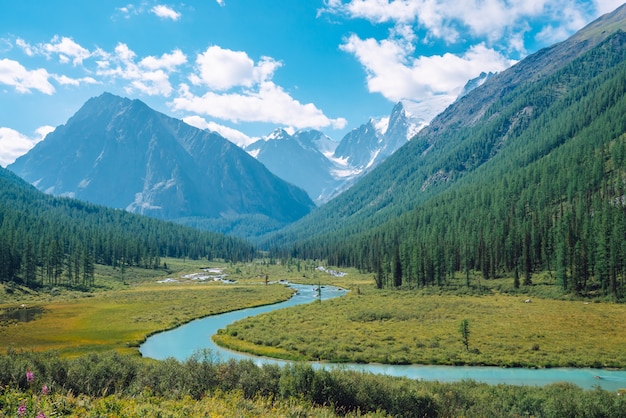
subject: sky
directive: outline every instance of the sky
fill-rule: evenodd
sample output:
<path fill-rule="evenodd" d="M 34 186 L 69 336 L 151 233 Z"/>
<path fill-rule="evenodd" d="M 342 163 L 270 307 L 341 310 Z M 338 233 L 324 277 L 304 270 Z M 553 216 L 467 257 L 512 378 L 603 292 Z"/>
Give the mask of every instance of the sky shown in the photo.
<path fill-rule="evenodd" d="M 622 0 L 184 0 L 90 0 L 0 0 L 0 166 L 5 167 L 34 146 L 56 127 L 64 123 L 90 98 L 108 92 L 144 102 L 154 109 L 198 127 L 216 131 L 237 144 L 248 144 L 280 127 L 288 130 L 319 129 L 336 141 L 371 118 L 388 117 L 395 103 L 401 100 L 415 101 L 428 111 L 424 117 L 432 118 L 455 99 L 467 81 L 485 72 L 500 72 L 535 51 L 563 40 L 588 23 L 622 4 Z"/>

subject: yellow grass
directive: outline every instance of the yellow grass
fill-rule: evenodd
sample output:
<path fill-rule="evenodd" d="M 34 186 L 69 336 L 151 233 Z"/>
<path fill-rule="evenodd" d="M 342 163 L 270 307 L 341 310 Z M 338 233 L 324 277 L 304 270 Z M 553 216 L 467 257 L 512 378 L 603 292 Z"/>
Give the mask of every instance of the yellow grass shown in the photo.
<path fill-rule="evenodd" d="M 547 367 L 563 366 L 626 367 L 626 335 L 621 325 L 626 315 L 626 306 L 618 304 L 536 299 L 524 304 L 525 297 L 499 295 L 483 296 L 425 295 L 407 291 L 370 291 L 362 295 L 350 294 L 344 298 L 291 308 L 287 311 L 278 311 L 241 321 L 229 327 L 218 342 L 236 349 L 240 343 L 245 350 L 271 356 L 265 349 L 270 346 L 278 352 L 287 351 L 290 357 L 339 361 L 439 364 L 482 364 L 508 366 Z M 458 329 L 462 319 L 468 319 L 470 328 L 469 351 L 463 345 Z"/>
<path fill-rule="evenodd" d="M 40 295 L 39 299 L 33 296 L 28 299 L 28 306 L 42 306 L 45 312 L 37 320 L 26 323 L 12 323 L 7 326 L 0 326 L 0 347 L 39 351 L 56 350 L 64 354 L 71 355 L 114 349 L 123 352 L 137 353 L 136 347 L 149 335 L 155 332 L 172 328 L 193 319 L 222 312 L 277 302 L 288 298 L 291 294 L 290 290 L 281 285 L 269 286 L 190 282 L 180 283 L 156 283 L 156 279 L 163 278 L 159 275 L 154 279 L 144 278 L 115 290 L 109 290 L 83 294 L 77 292 L 69 294 L 65 293 L 56 299 Z M 15 306 L 15 302 L 5 305 L 0 305 L 0 309 Z M 188 270 L 198 272 L 197 265 Z M 176 274 L 179 278 L 182 271 Z"/>

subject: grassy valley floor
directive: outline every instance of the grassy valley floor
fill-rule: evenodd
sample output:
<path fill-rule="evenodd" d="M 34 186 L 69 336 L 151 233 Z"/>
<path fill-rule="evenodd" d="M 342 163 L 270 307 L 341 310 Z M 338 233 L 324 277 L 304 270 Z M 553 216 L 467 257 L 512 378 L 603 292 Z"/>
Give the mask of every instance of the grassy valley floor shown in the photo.
<path fill-rule="evenodd" d="M 626 305 L 607 302 L 586 300 L 558 300 L 529 297 L 523 294 L 510 295 L 489 291 L 482 295 L 457 295 L 453 293 L 409 290 L 374 290 L 372 286 L 363 286 L 359 292 L 350 292 L 346 297 L 269 313 L 240 321 L 230 326 L 214 338 L 217 343 L 232 349 L 263 355 L 295 360 L 325 360 L 335 362 L 373 362 L 397 364 L 492 365 L 508 367 L 575 367 L 626 368 L 626 334 L 619 325 L 626 315 Z M 458 326 L 464 318 L 468 321 L 470 334 L 465 348 Z"/>
<path fill-rule="evenodd" d="M 125 353 L 138 353 L 137 346 L 150 334 L 172 328 L 197 318 L 228 311 L 278 302 L 289 298 L 292 292 L 284 286 L 261 286 L 248 283 L 226 284 L 219 282 L 184 279 L 183 276 L 200 272 L 202 267 L 207 267 L 207 262 L 167 260 L 169 271 L 156 270 L 128 269 L 122 281 L 120 271 L 98 266 L 97 289 L 91 292 L 70 291 L 66 289 L 56 289 L 34 292 L 23 289 L 14 289 L 4 296 L 11 301 L 0 305 L 0 314 L 12 310 L 36 307 L 42 309 L 42 313 L 31 322 L 4 321 L 0 327 L 0 346 L 9 349 L 44 351 L 54 350 L 63 355 L 76 355 L 114 350 Z M 158 283 L 166 279 L 170 279 L 164 283 Z"/>

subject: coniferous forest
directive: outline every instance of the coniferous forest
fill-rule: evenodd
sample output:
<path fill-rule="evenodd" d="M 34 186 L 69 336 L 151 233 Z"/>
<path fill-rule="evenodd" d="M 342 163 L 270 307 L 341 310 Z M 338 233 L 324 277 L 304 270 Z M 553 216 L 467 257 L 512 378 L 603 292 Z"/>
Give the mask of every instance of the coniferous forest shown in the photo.
<path fill-rule="evenodd" d="M 56 198 L 41 193 L 8 171 L 0 169 L 0 281 L 20 281 L 31 288 L 41 285 L 64 285 L 88 288 L 94 285 L 94 263 L 123 268 L 129 267 L 160 268 L 162 257 L 201 259 L 223 259 L 238 261 L 250 260 L 255 254 L 254 247 L 242 240 L 132 214 L 121 210 L 108 209 L 95 205 L 67 198 Z"/>
<path fill-rule="evenodd" d="M 69 198 L 49 196 L 0 167 L 0 291 L 4 292 L 0 312 L 0 417 L 93 416 L 471 416 L 603 417 L 626 416 L 624 333 L 615 326 L 625 314 L 626 292 L 626 4 L 561 43 L 538 51 L 461 97 L 385 161 L 363 175 L 351 188 L 278 232 L 268 215 L 241 216 L 236 209 L 223 211 L 223 220 L 207 220 L 194 211 L 181 221 L 196 228 L 137 215 Z M 196 330 L 185 337 L 205 345 L 181 361 L 143 351 L 150 336 L 207 316 L 262 306 L 264 314 L 231 322 L 219 317 L 213 353 Z M 476 382 L 463 372 L 447 380 L 445 372 L 409 379 L 374 374 L 404 364 L 514 368 L 501 379 Z M 221 348 L 294 361 L 282 366 L 250 360 L 220 360 Z M 527 378 L 526 372 L 542 372 L 552 368 L 576 368 L 585 376 L 551 384 L 552 377 Z M 231 233 L 270 231 L 250 242 L 201 228 L 223 228 L 228 223 Z M 297 306 L 269 312 L 265 307 L 287 299 L 298 293 Z M 275 210 L 284 202 L 262 191 L 263 204 Z M 234 181 L 225 188 L 234 200 L 247 200 Z M 341 362 L 341 367 L 327 368 L 296 361 Z M 323 288 L 336 286 L 331 297 L 323 297 Z M 209 180 L 223 180 L 217 171 Z M 132 129 L 142 125 L 131 117 Z"/>
<path fill-rule="evenodd" d="M 390 216 L 379 226 L 370 228 L 351 225 L 293 245 L 289 256 L 327 259 L 331 265 L 352 266 L 374 273 L 378 287 L 427 286 L 444 284 L 451 275 L 479 271 L 486 280 L 504 274 L 516 277 L 516 286 L 531 285 L 534 272 L 549 271 L 566 293 L 610 296 L 621 300 L 626 294 L 626 207 L 624 203 L 626 171 L 626 34 L 619 31 L 598 46 L 545 79 L 526 83 L 503 94 L 482 117 L 483 123 L 446 131 L 440 142 L 434 145 L 415 139 L 395 159 L 406 159 L 406 167 L 418 171 L 411 195 L 417 200 L 412 210 L 396 217 Z M 410 158 L 417 159 L 430 145 L 428 162 L 411 163 Z M 377 174 L 385 176 L 382 168 Z"/>

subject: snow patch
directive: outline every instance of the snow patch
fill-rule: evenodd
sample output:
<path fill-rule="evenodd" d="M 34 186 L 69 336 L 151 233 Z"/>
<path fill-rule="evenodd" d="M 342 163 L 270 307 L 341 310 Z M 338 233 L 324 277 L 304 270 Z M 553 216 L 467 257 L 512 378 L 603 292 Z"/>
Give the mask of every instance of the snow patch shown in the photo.
<path fill-rule="evenodd" d="M 384 135 L 387 131 L 389 125 L 390 117 L 384 117 L 377 120 L 373 119 L 371 120 L 372 124 L 375 128 L 378 135 L 380 136 Z"/>
<path fill-rule="evenodd" d="M 137 209 L 141 209 L 143 210 L 150 209 L 152 210 L 157 209 L 161 209 L 161 206 L 156 206 L 151 204 L 148 200 L 144 200 L 144 196 L 142 192 L 140 192 L 135 194 L 135 201 L 130 204 L 126 207 L 126 211 L 133 212 Z"/>
<path fill-rule="evenodd" d="M 376 159 L 381 151 L 381 150 L 379 147 L 373 154 L 370 160 L 366 166 L 365 168 L 367 169 L 369 168 L 375 163 Z"/>

